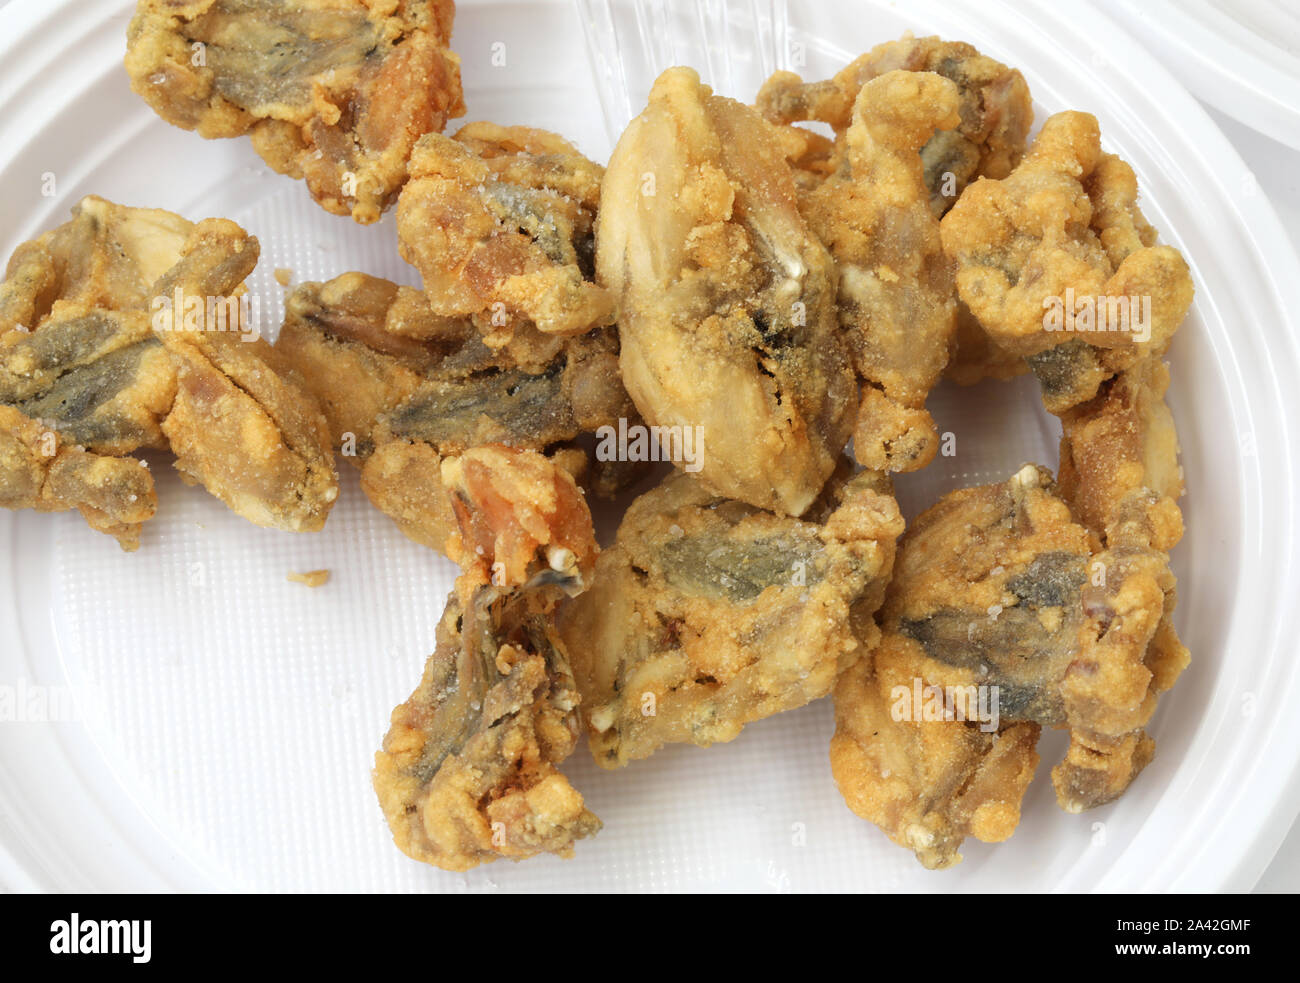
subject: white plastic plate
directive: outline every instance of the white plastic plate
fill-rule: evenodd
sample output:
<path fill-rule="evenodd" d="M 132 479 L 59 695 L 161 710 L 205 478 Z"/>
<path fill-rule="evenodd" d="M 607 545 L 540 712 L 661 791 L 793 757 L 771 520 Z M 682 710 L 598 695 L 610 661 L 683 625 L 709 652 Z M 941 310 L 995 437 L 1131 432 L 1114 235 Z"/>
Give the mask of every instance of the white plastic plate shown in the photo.
<path fill-rule="evenodd" d="M 601 772 L 581 748 L 565 769 L 607 826 L 568 862 L 549 857 L 451 875 L 411 862 L 394 848 L 368 782 L 371 762 L 392 708 L 416 685 L 452 577 L 449 563 L 404 539 L 365 499 L 345 466 L 343 495 L 322 534 L 293 536 L 254 528 L 153 460 L 161 507 L 132 556 L 70 515 L 0 514 L 0 683 L 51 720 L 0 722 L 0 884 L 10 889 L 358 891 L 795 890 L 927 891 L 1249 889 L 1271 856 L 1297 810 L 1297 575 L 1296 450 L 1300 265 L 1242 163 L 1190 96 L 1114 25 L 1090 8 L 1027 3 L 955 5 L 854 0 L 792 8 L 788 37 L 802 46 L 804 74 L 823 78 L 855 54 L 908 29 L 965 39 L 1025 72 L 1042 113 L 1076 107 L 1099 114 L 1106 143 L 1137 168 L 1147 215 L 1191 262 L 1199 293 L 1174 349 L 1172 403 L 1180 426 L 1188 488 L 1186 537 L 1174 555 L 1181 588 L 1177 624 L 1195 660 L 1154 721 L 1158 757 L 1120 803 L 1077 817 L 1058 812 L 1045 774 L 1064 744 L 1049 734 L 1019 832 L 1000 847 L 969 843 L 959 868 L 932 874 L 846 809 L 831 780 L 826 751 L 833 724 L 829 700 L 750 726 L 737 741 L 710 749 L 674 747 L 616 773 Z M 129 90 L 121 65 L 129 3 L 15 0 L 0 15 L 0 251 L 59 223 L 82 194 L 239 221 L 262 239 L 263 259 L 253 281 L 269 325 L 278 321 L 281 292 L 270 271 L 288 266 L 301 281 L 357 269 L 413 281 L 396 252 L 392 217 L 368 229 L 322 213 L 298 183 L 270 174 L 245 140 L 207 142 L 162 123 Z M 554 128 L 599 160 L 611 149 L 575 6 L 567 3 L 460 3 L 454 47 L 463 55 L 469 117 Z M 910 516 L 947 488 L 1003 478 L 1027 459 L 1055 466 L 1057 425 L 1039 410 L 1032 382 L 939 390 L 931 405 L 959 451 L 899 485 Z M 331 568 L 329 585 L 314 590 L 285 582 L 289 571 Z"/>
<path fill-rule="evenodd" d="M 1100 0 L 1101 5 L 1154 54 L 1195 96 L 1237 120 L 1293 148 L 1300 149 L 1300 7 L 1290 0 Z"/>

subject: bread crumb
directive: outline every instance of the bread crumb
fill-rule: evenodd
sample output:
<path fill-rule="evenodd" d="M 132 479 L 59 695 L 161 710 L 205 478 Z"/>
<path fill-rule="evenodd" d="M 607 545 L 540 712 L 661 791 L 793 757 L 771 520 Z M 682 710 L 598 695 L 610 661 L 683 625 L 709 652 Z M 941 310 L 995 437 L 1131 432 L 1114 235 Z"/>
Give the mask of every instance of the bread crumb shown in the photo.
<path fill-rule="evenodd" d="M 283 287 L 287 287 L 291 284 L 293 276 L 293 270 L 285 268 L 276 268 L 274 271 L 274 276 L 278 284 Z"/>
<path fill-rule="evenodd" d="M 321 569 L 302 573 L 290 572 L 286 579 L 291 582 L 300 583 L 313 588 L 324 585 L 330 579 L 331 571 L 327 569 Z"/>

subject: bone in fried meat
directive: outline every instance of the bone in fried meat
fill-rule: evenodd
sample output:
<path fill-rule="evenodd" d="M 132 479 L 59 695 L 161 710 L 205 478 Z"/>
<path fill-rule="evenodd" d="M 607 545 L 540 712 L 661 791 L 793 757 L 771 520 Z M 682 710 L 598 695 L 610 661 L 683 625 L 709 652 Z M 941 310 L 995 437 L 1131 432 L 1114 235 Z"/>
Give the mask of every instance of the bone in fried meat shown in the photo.
<path fill-rule="evenodd" d="M 371 224 L 394 202 L 407 177 L 408 159 L 422 134 L 441 131 L 449 118 L 464 114 L 457 56 L 448 50 L 453 14 L 452 0 L 404 0 L 400 4 L 360 0 L 296 0 L 291 4 L 261 0 L 140 0 L 128 31 L 127 69 L 133 88 L 165 121 L 212 139 L 250 134 L 255 150 L 276 171 L 305 181 L 312 196 L 325 210 Z"/>
<path fill-rule="evenodd" d="M 802 513 L 819 494 L 852 430 L 856 387 L 850 360 L 836 321 L 836 275 L 833 260 L 799 213 L 796 187 L 780 151 L 776 130 L 748 106 L 712 94 L 691 69 L 677 68 L 665 72 L 654 85 L 647 108 L 622 135 L 605 176 L 597 237 L 599 277 L 619 297 L 620 361 L 626 388 L 645 420 L 655 427 L 702 427 L 701 481 L 718 494 L 795 516 Z"/>
<path fill-rule="evenodd" d="M 763 85 L 756 103 L 766 118 L 782 124 L 811 120 L 827 123 L 839 134 L 851 125 L 854 104 L 865 84 L 891 71 L 930 72 L 944 76 L 957 87 L 960 122 L 956 127 L 934 130 L 920 149 L 930 207 L 937 218 L 950 208 L 967 185 L 979 177 L 1004 178 L 1019 161 L 1033 120 L 1032 101 L 1022 74 L 985 56 L 967 43 L 945 41 L 937 37 L 905 38 L 880 45 L 861 56 L 830 80 L 806 84 L 791 72 L 777 72 Z M 818 168 L 828 174 L 836 170 L 834 160 Z"/>
<path fill-rule="evenodd" d="M 840 672 L 855 662 L 870 642 L 871 615 L 879 605 L 902 523 L 892 496 L 869 473 L 844 484 L 821 523 L 789 518 L 716 496 L 694 477 L 678 473 L 632 503 L 619 529 L 616 543 L 598 559 L 591 589 L 564 607 L 559 618 L 583 699 L 582 713 L 594 757 L 610 769 L 647 756 L 668 742 L 706 745 L 735 738 L 745 724 L 826 696 Z"/>
<path fill-rule="evenodd" d="M 577 744 L 579 695 L 551 614 L 560 597 L 585 587 L 596 552 L 590 517 L 577 487 L 565 472 L 538 453 L 497 446 L 473 449 L 445 463 L 460 527 L 446 551 L 464 565 L 439 628 L 437 647 L 413 696 L 394 711 L 391 727 L 376 758 L 374 785 L 398 847 L 413 858 L 450 870 L 465 870 L 503 857 L 518 860 L 545 852 L 571 857 L 575 841 L 595 833 L 601 824 L 557 767 Z"/>

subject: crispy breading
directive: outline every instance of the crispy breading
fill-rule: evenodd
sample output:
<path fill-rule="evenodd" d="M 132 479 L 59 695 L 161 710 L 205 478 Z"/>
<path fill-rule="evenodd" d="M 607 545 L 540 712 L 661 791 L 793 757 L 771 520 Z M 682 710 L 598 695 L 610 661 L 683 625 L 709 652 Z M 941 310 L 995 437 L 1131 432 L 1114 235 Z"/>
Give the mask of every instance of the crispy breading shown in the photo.
<path fill-rule="evenodd" d="M 1150 759 L 1155 743 L 1143 732 L 1160 693 L 1171 687 L 1187 660 L 1170 623 L 1175 599 L 1167 555 L 1132 523 L 1104 548 L 1097 534 L 1074 520 L 1046 470 L 1029 464 L 1007 482 L 951 492 L 919 517 L 904 535 L 880 617 L 882 640 L 872 653 L 847 670 L 836 687 L 837 731 L 831 746 L 832 769 L 850 807 L 916 853 L 925 867 L 945 867 L 960 861 L 959 846 L 966 835 L 994 843 L 1010 836 L 1019 820 L 1020 801 L 1038 763 L 1034 746 L 1042 726 L 1069 729 L 1072 748 L 1052 772 L 1060 806 L 1070 812 L 1106 803 L 1123 792 Z"/>
<path fill-rule="evenodd" d="M 1194 290 L 1188 266 L 1176 249 L 1156 244 L 1156 234 L 1137 206 L 1137 181 L 1131 168 L 1116 156 L 1102 153 L 1097 119 L 1083 112 L 1062 112 L 1048 119 L 1021 164 L 1005 179 L 980 181 L 970 187 L 942 221 L 943 248 L 958 262 L 957 285 L 960 296 L 994 343 L 1011 353 L 1026 356 L 1041 385 L 1045 406 L 1058 414 L 1092 398 L 1105 381 L 1144 358 L 1162 356 L 1190 306 Z"/>
<path fill-rule="evenodd" d="M 291 4 L 260 0 L 140 0 L 129 28 L 126 67 L 134 90 L 166 121 L 210 139 L 249 135 L 257 152 L 276 171 L 305 181 L 314 199 L 328 211 L 372 224 L 395 200 L 406 180 L 413 147 L 423 134 L 442 131 L 448 119 L 464 114 L 457 56 L 448 49 L 454 7 L 451 0 L 298 0 Z"/>
<path fill-rule="evenodd" d="M 665 743 L 686 742 L 703 745 L 734 739 L 745 724 L 826 696 L 839 673 L 856 661 L 868 645 L 871 616 L 883 596 L 902 522 L 891 494 L 872 474 L 837 485 L 833 502 L 820 503 L 822 522 L 801 521 L 716 496 L 693 476 L 677 473 L 631 504 L 613 544 L 597 561 L 592 588 L 561 610 L 561 626 L 574 666 L 593 756 L 609 769 L 649 755 Z"/>
<path fill-rule="evenodd" d="M 1021 159 L 1033 118 L 1032 101 L 1022 74 L 980 53 L 969 44 L 932 37 L 908 37 L 882 44 L 852 62 L 830 80 L 805 84 L 795 73 L 778 72 L 765 83 L 758 95 L 757 106 L 769 120 L 783 124 L 811 120 L 824 122 L 840 134 L 851 125 L 854 104 L 865 84 L 892 71 L 937 73 L 954 84 L 959 98 L 960 124 L 950 128 L 935 128 L 919 147 L 931 209 L 936 217 L 942 216 L 976 177 L 1004 178 Z M 795 145 L 804 158 L 793 160 L 804 174 L 833 173 L 837 166 L 834 153 L 828 163 L 826 148 L 813 138 L 804 146 Z"/>
<path fill-rule="evenodd" d="M 362 487 L 373 504 L 392 518 L 407 537 L 442 551 L 455 521 L 443 478 L 443 461 L 473 448 L 495 443 L 545 452 L 566 472 L 605 494 L 614 494 L 641 474 L 636 467 L 623 473 L 602 462 L 590 469 L 586 453 L 570 445 L 576 437 L 636 416 L 618 373 L 618 336 L 608 327 L 573 337 L 556 337 L 547 362 L 537 366 L 521 364 L 513 357 L 518 348 L 528 360 L 544 350 L 516 339 L 495 350 L 488 347 L 469 318 L 434 314 L 423 292 L 359 273 L 348 273 L 324 284 L 303 283 L 287 298 L 286 320 L 275 347 L 284 369 L 317 398 L 324 409 L 335 445 L 362 470 Z"/>
<path fill-rule="evenodd" d="M 548 336 L 581 334 L 614 322 L 614 301 L 608 291 L 594 282 L 594 230 L 603 170 L 560 137 L 541 129 L 471 122 L 450 138 L 432 134 L 420 140 L 411 159 L 411 178 L 398 203 L 398 226 L 402 256 L 420 272 L 432 311 L 442 315 L 470 317 L 490 347 L 554 344 Z"/>
<path fill-rule="evenodd" d="M 655 426 L 703 428 L 700 480 L 716 493 L 793 515 L 801 514 L 819 494 L 852 430 L 856 389 L 851 363 L 835 317 L 837 277 L 833 261 L 799 212 L 795 185 L 771 126 L 749 107 L 712 94 L 691 69 L 674 68 L 655 81 L 646 110 L 631 123 L 618 143 L 606 175 L 597 235 L 599 276 L 620 299 L 621 366 L 626 387 L 647 423 Z"/>
<path fill-rule="evenodd" d="M 938 435 L 924 402 L 943 370 L 956 323 L 956 302 L 952 265 L 942 251 L 938 222 L 929 209 L 919 150 L 934 133 L 958 126 L 959 90 L 941 75 L 924 72 L 892 71 L 863 85 L 853 106 L 851 121 L 839 137 L 839 167 L 800 201 L 811 230 L 827 245 L 839 270 L 838 312 L 864 390 L 853 441 L 856 458 L 872 470 L 911 471 L 929 464 L 938 448 Z"/>
<path fill-rule="evenodd" d="M 240 514 L 259 524 L 295 530 L 320 528 L 338 492 L 325 424 L 310 395 L 279 376 L 271 348 L 261 341 L 242 304 L 243 282 L 258 261 L 258 242 L 234 223 L 214 218 L 196 224 L 165 211 L 125 207 L 90 195 L 77 205 L 69 222 L 17 248 L 0 291 L 0 403 L 17 411 L 8 415 L 12 446 L 29 446 L 32 425 L 57 437 L 57 452 L 45 440 L 46 458 L 86 452 L 96 459 L 95 474 L 103 487 L 120 486 L 128 502 L 154 501 L 152 481 L 141 492 L 141 462 L 124 456 L 140 449 L 171 449 L 186 480 L 199 481 Z M 139 546 L 140 508 L 78 501 L 65 464 L 46 460 L 51 486 L 43 496 L 11 495 L 12 507 L 79 507 L 94 527 L 115 534 L 127 550 Z"/>
<path fill-rule="evenodd" d="M 375 760 L 374 785 L 398 847 L 413 858 L 450 870 L 463 870 L 501 858 L 519 860 L 545 852 L 571 857 L 575 840 L 595 834 L 601 825 L 557 766 L 573 751 L 578 735 L 578 695 L 563 642 L 552 621 L 554 607 L 565 594 L 581 592 L 589 581 L 597 551 L 591 521 L 580 491 L 566 472 L 538 453 L 497 446 L 475 449 L 444 463 L 459 528 L 445 550 L 464 566 L 438 629 L 438 645 L 414 694 L 393 712 L 391 727 Z"/>

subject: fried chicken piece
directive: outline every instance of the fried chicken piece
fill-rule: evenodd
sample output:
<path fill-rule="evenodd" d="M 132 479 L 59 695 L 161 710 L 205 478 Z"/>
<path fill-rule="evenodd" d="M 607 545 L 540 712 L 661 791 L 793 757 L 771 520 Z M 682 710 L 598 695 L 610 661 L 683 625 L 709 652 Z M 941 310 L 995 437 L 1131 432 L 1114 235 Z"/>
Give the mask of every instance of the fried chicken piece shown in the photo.
<path fill-rule="evenodd" d="M 876 650 L 842 675 L 835 686 L 836 730 L 830 746 L 831 767 L 839 790 L 852 811 L 880 827 L 896 843 L 912 850 L 927 869 L 942 869 L 960 862 L 959 844 L 969 835 L 987 843 L 1007 840 L 1019 823 L 1022 798 L 1040 759 L 1035 749 L 1040 729 L 1035 723 L 1012 723 L 986 733 L 978 724 L 927 718 L 923 714 L 894 715 L 902 694 L 913 694 L 919 679 L 924 694 L 931 685 L 924 673 L 929 661 L 919 654 L 919 643 L 888 632 Z"/>
<path fill-rule="evenodd" d="M 691 69 L 675 67 L 656 80 L 647 109 L 624 131 L 607 170 L 599 222 L 597 266 L 602 281 L 620 297 L 621 366 L 626 387 L 645 420 L 653 426 L 702 427 L 701 481 L 718 494 L 791 515 L 800 515 L 819 494 L 852 430 L 856 387 L 849 356 L 836 321 L 836 273 L 833 261 L 799 212 L 796 189 L 773 128 L 747 106 L 712 94 Z"/>
<path fill-rule="evenodd" d="M 121 206 L 90 194 L 73 207 L 71 220 L 14 250 L 0 288 L 0 337 L 7 345 L 16 341 L 9 333 L 17 328 L 33 329 L 48 318 L 55 304 L 61 301 L 79 310 L 107 309 L 112 311 L 147 310 L 154 283 L 175 263 L 194 224 L 165 210 Z"/>
<path fill-rule="evenodd" d="M 114 536 L 125 551 L 138 549 L 140 525 L 155 514 L 157 501 L 151 474 L 140 460 L 94 453 L 67 444 L 59 434 L 10 406 L 0 405 L 0 507 L 15 509 L 30 508 L 45 512 L 78 509 L 91 527 Z"/>
<path fill-rule="evenodd" d="M 918 150 L 935 133 L 959 125 L 957 87 L 937 74 L 894 70 L 865 84 L 858 93 L 850 123 L 841 135 L 840 164 L 836 171 L 802 199 L 801 207 L 811 229 L 829 249 L 839 270 L 838 319 L 864 388 L 853 441 L 857 461 L 872 470 L 911 471 L 929 464 L 938 448 L 938 433 L 923 404 L 943 370 L 955 327 L 956 305 L 952 268 L 941 247 L 938 221 L 930 212 Z"/>
<path fill-rule="evenodd" d="M 1038 760 L 1034 748 L 1040 726 L 1069 729 L 1072 751 L 1053 773 L 1060 805 L 1069 812 L 1100 804 L 1120 795 L 1150 758 L 1153 743 L 1143 732 L 1159 693 L 1171 686 L 1186 659 L 1168 620 L 1175 599 L 1167 556 L 1129 524 L 1122 543 L 1103 549 L 1091 531 L 1073 521 L 1046 470 L 1029 464 L 1007 482 L 954 491 L 916 519 L 903 538 L 880 618 L 883 640 L 872 655 L 847 671 L 836 687 L 837 731 L 831 747 L 832 770 L 851 808 L 915 851 L 927 868 L 958 863 L 960 842 L 968 834 L 992 843 L 1009 837 L 1018 823 L 1020 802 Z"/>
<path fill-rule="evenodd" d="M 992 340 L 1008 352 L 1026 356 L 1042 387 L 1045 406 L 1058 414 L 1094 397 L 1102 383 L 1145 357 L 1163 354 L 1191 304 L 1193 287 L 1187 264 L 1174 247 L 1156 245 L 1156 231 L 1146 222 L 1136 204 L 1137 184 L 1132 169 L 1116 156 L 1102 153 L 1097 119 L 1085 113 L 1063 112 L 1049 118 L 1026 157 L 1009 177 L 975 183 L 942 221 L 943 248 L 958 261 L 957 291 Z"/>
<path fill-rule="evenodd" d="M 326 283 L 302 283 L 286 297 L 286 317 L 274 347 L 290 376 L 314 396 L 323 411 L 335 447 L 347 444 L 348 456 L 366 457 L 373 448 L 373 428 L 380 415 L 396 407 L 416 390 L 425 374 L 436 366 L 445 353 L 432 345 L 405 337 L 389 327 L 394 313 L 407 308 L 404 299 L 418 291 L 359 273 L 348 273 Z"/>
<path fill-rule="evenodd" d="M 937 73 L 956 85 L 960 123 L 952 128 L 934 129 L 919 150 L 933 216 L 940 217 L 951 207 L 966 186 L 979 177 L 1004 178 L 1020 160 L 1033 119 L 1032 98 L 1021 73 L 983 55 L 967 43 L 942 41 L 939 37 L 907 38 L 885 43 L 858 58 L 830 80 L 806 84 L 792 72 L 777 72 L 764 84 L 757 98 L 758 109 L 771 121 L 783 124 L 811 120 L 825 122 L 840 134 L 851 126 L 855 102 L 865 84 L 892 71 Z M 835 161 L 826 166 L 824 148 L 814 140 L 804 148 L 804 160 L 793 161 L 805 173 L 834 173 Z"/>
<path fill-rule="evenodd" d="M 1183 473 L 1178 461 L 1178 440 L 1173 418 L 1163 399 L 1169 384 L 1169 369 L 1159 358 L 1146 358 L 1104 385 L 1094 399 L 1063 414 L 1059 477 L 1062 495 L 1077 520 L 1109 542 L 1115 523 L 1125 516 L 1126 504 L 1136 497 L 1167 501 L 1163 512 L 1177 511 L 1173 503 L 1183 494 Z M 1181 521 L 1170 515 L 1150 532 L 1153 544 L 1162 549 L 1172 549 L 1181 534 Z"/>
<path fill-rule="evenodd" d="M 717 497 L 693 476 L 677 473 L 633 503 L 619 528 L 615 545 L 598 558 L 592 589 L 563 607 L 559 622 L 573 661 L 592 753 L 602 767 L 615 768 L 648 756 L 666 743 L 685 742 L 704 746 L 736 738 L 745 724 L 826 696 L 839 673 L 861 656 L 873 613 L 882 599 L 902 521 L 893 498 L 868 474 L 844 484 L 822 523 L 804 522 Z"/>
<path fill-rule="evenodd" d="M 362 488 L 374 504 L 391 517 L 409 538 L 441 551 L 455 522 L 448 490 L 442 479 L 444 459 L 493 442 L 545 452 L 576 479 L 587 476 L 587 454 L 568 445 L 574 438 L 636 414 L 618 374 L 617 337 L 611 329 L 599 329 L 584 336 L 558 339 L 550 361 L 534 370 L 515 363 L 513 341 L 495 351 L 487 347 L 469 319 L 435 315 L 421 291 L 351 272 L 325 284 L 305 283 L 291 293 L 276 351 L 293 376 L 318 398 L 326 414 L 334 443 L 362 467 Z M 619 475 L 602 465 L 590 483 L 613 495 L 640 472 Z M 525 358 L 540 350 L 526 345 Z"/>
<path fill-rule="evenodd" d="M 1172 624 L 1177 588 L 1166 554 L 1183 536 L 1182 516 L 1175 501 L 1184 491 L 1176 431 L 1163 397 L 1169 382 L 1168 368 L 1157 358 L 1145 358 L 1107 383 L 1093 400 L 1064 413 L 1061 449 L 1061 491 L 1076 518 L 1104 540 L 1108 549 L 1093 561 L 1105 576 L 1086 591 L 1083 602 L 1090 619 L 1080 648 L 1086 655 L 1075 662 L 1061 687 L 1075 719 L 1088 720 L 1090 725 L 1072 728 L 1070 749 L 1065 760 L 1053 770 L 1053 781 L 1063 809 L 1077 811 L 1115 799 L 1152 757 L 1155 743 L 1141 730 L 1154 711 L 1158 696 L 1172 686 L 1190 659 Z"/>
<path fill-rule="evenodd" d="M 195 224 L 163 211 L 123 207 L 92 196 L 79 203 L 68 223 L 17 249 L 0 292 L 0 308 L 8 319 L 0 330 L 0 401 L 35 426 L 58 434 L 59 444 L 96 459 L 94 488 L 118 487 L 127 502 L 144 500 L 138 486 L 142 462 L 124 457 L 120 466 L 107 461 L 143 448 L 175 450 L 179 468 L 254 522 L 292 529 L 319 528 L 337 492 L 324 424 L 308 395 L 277 377 L 270 348 L 256 339 L 238 298 L 258 256 L 258 242 L 232 222 L 213 219 Z M 140 511 L 121 504 L 82 508 L 93 527 L 114 533 L 127 548 L 138 546 Z M 61 463 L 50 471 L 51 489 L 58 485 L 69 469 Z M 78 504 L 75 489 L 47 499 Z"/>
<path fill-rule="evenodd" d="M 502 857 L 519 860 L 545 852 L 571 857 L 575 840 L 594 834 L 601 824 L 557 767 L 576 745 L 578 695 L 563 644 L 551 619 L 555 604 L 564 593 L 580 591 L 589 578 L 596 551 L 590 516 L 572 479 L 537 452 L 491 447 L 472 450 L 448 468 L 462 526 L 447 552 L 465 564 L 439 628 L 437 647 L 413 696 L 394 711 L 391 728 L 376 759 L 374 785 L 398 846 L 411 857 L 450 870 L 464 870 Z"/>
<path fill-rule="evenodd" d="M 292 4 L 258 0 L 140 0 L 129 28 L 126 67 L 134 90 L 166 121 L 210 139 L 250 135 L 257 153 L 276 171 L 305 181 L 314 199 L 328 211 L 371 224 L 395 201 L 408 175 L 408 163 L 417 140 L 464 112 L 457 56 L 448 50 L 454 8 L 451 0 L 297 0 Z"/>
<path fill-rule="evenodd" d="M 177 395 L 162 428 L 176 457 L 176 468 L 189 483 L 200 483 L 242 517 L 264 527 L 294 531 L 320 530 L 339 491 L 327 426 L 316 405 L 300 390 L 269 369 L 273 354 L 265 342 L 248 343 L 224 334 L 178 334 L 164 335 L 164 342 L 177 368 Z"/>
<path fill-rule="evenodd" d="M 431 134 L 420 141 L 411 160 L 411 179 L 398 204 L 398 226 L 402 256 L 420 271 L 431 309 L 440 315 L 471 317 L 490 347 L 555 344 L 547 335 L 576 335 L 613 323 L 614 303 L 609 291 L 594 282 L 594 230 L 603 171 L 562 138 L 542 130 L 477 122 L 465 126 L 452 138 Z"/>

